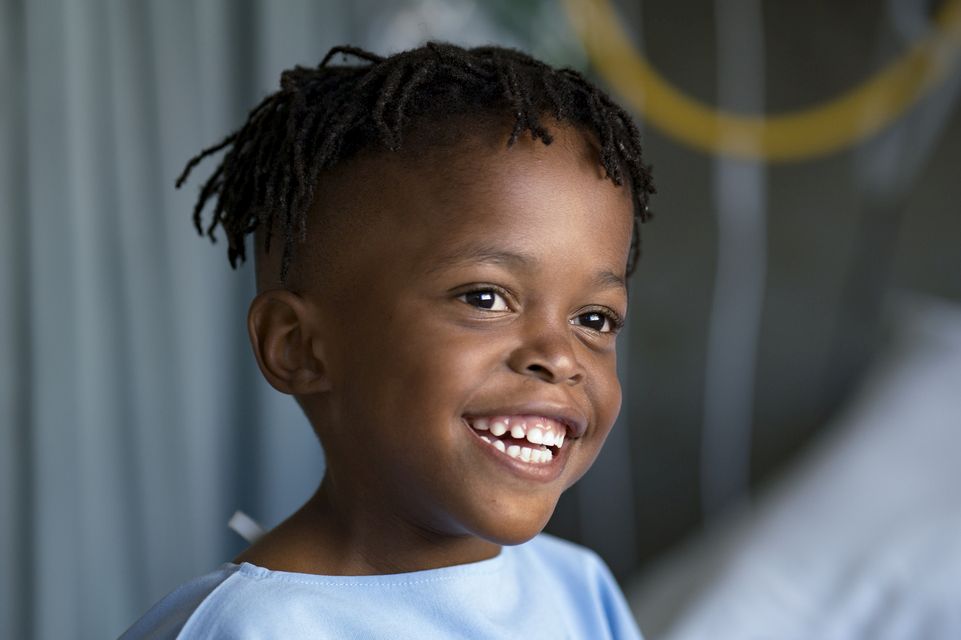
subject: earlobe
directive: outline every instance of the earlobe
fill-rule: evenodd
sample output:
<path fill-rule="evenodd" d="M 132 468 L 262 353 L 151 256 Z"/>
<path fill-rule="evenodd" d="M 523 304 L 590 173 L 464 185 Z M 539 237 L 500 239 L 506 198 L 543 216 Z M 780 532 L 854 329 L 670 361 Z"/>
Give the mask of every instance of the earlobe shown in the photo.
<path fill-rule="evenodd" d="M 310 310 L 303 298 L 290 291 L 280 289 L 261 292 L 252 301 L 248 314 L 248 333 L 259 368 L 269 383 L 280 392 L 293 395 L 306 395 L 326 391 L 330 388 L 326 364 L 324 360 L 321 337 L 317 334 L 316 319 L 311 317 Z"/>

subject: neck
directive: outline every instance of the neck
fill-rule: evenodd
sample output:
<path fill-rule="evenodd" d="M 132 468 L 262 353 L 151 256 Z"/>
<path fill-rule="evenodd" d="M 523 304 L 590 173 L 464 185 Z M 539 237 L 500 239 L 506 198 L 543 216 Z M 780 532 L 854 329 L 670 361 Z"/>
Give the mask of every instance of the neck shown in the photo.
<path fill-rule="evenodd" d="M 500 552 L 500 546 L 469 534 L 455 535 L 444 533 L 410 522 L 386 509 L 372 509 L 360 499 L 347 499 L 337 491 L 337 485 L 327 476 L 310 500 L 294 514 L 237 557 L 234 562 L 250 562 L 268 569 L 325 575 L 376 575 L 412 572 L 470 563 L 492 558 Z"/>

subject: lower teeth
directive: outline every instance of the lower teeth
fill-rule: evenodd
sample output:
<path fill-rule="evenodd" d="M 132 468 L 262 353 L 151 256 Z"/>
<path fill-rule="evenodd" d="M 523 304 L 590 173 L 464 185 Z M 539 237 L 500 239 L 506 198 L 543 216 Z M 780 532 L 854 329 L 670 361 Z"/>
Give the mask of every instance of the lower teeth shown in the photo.
<path fill-rule="evenodd" d="M 513 458 L 535 464 L 542 464 L 551 462 L 553 457 L 553 453 L 551 449 L 542 446 L 537 448 L 523 447 L 516 445 L 507 446 L 501 439 L 494 439 L 482 434 L 481 439 L 495 447 L 499 451 Z"/>

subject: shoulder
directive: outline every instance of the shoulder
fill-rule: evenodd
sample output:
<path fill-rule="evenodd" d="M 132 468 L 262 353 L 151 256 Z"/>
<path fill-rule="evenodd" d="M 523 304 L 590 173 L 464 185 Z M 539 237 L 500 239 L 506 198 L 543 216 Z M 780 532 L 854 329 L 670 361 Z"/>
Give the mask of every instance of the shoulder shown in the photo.
<path fill-rule="evenodd" d="M 281 638 L 285 640 L 334 638 L 338 639 L 380 637 L 513 637 L 491 632 L 491 621 L 486 612 L 464 611 L 464 603 L 480 594 L 490 594 L 491 600 L 500 604 L 495 595 L 504 561 L 495 559 L 483 562 L 415 573 L 365 576 L 327 576 L 275 571 L 249 564 L 227 565 L 218 571 L 185 584 L 160 601 L 122 636 L 120 640 L 161 639 L 191 640 L 200 639 L 236 640 L 243 638 Z"/>
<path fill-rule="evenodd" d="M 380 628 L 404 614 L 411 619 L 418 606 L 409 602 L 409 591 L 431 580 L 413 581 L 406 577 L 382 576 L 338 577 L 274 571 L 247 563 L 225 565 L 219 570 L 184 584 L 160 601 L 127 631 L 119 640 L 195 640 L 204 639 L 235 640 L 243 638 L 283 638 L 287 640 L 306 638 L 361 638 L 370 636 L 369 629 Z M 390 615 L 384 612 L 384 601 L 392 597 L 401 600 L 386 608 Z"/>
<path fill-rule="evenodd" d="M 546 569 L 554 573 L 559 573 L 569 578 L 577 576 L 591 580 L 609 581 L 613 579 L 608 568 L 602 559 L 592 550 L 572 542 L 547 534 L 543 533 L 517 548 L 518 560 L 526 564 L 544 565 Z"/>
<path fill-rule="evenodd" d="M 333 583 L 322 577 L 273 571 L 244 563 L 239 565 L 227 564 L 214 572 L 193 580 L 179 587 L 155 605 L 122 636 L 119 640 L 163 639 L 192 640 L 202 638 L 219 638 L 225 640 L 244 638 L 283 638 L 287 639 L 324 637 L 323 614 L 325 610 L 350 607 L 346 595 L 328 587 Z"/>
<path fill-rule="evenodd" d="M 120 640 L 163 639 L 190 640 L 204 638 L 226 639 L 256 637 L 281 637 L 293 639 L 312 636 L 305 630 L 315 628 L 314 609 L 306 604 L 315 599 L 323 582 L 319 580 L 298 579 L 297 575 L 271 571 L 245 563 L 240 565 L 226 564 L 218 570 L 180 586 L 155 605 L 122 636 Z"/>
<path fill-rule="evenodd" d="M 235 574 L 237 566 L 225 565 L 220 569 L 189 581 L 179 586 L 152 607 L 120 637 L 120 640 L 135 640 L 143 638 L 155 639 L 178 638 L 187 622 L 215 591 Z"/>
<path fill-rule="evenodd" d="M 608 567 L 597 553 L 583 546 L 543 533 L 515 550 L 518 563 L 529 576 L 538 576 L 539 590 L 544 591 L 546 583 L 552 585 L 549 589 L 559 601 L 566 602 L 565 610 L 576 617 L 570 621 L 574 628 L 591 629 L 582 637 L 642 638 L 621 590 Z"/>

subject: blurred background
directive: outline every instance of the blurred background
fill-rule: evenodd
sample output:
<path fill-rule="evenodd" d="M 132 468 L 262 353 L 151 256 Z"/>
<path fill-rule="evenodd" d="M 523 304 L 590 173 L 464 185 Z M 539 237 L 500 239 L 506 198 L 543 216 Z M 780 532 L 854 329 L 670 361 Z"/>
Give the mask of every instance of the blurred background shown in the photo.
<path fill-rule="evenodd" d="M 289 66 L 316 64 L 331 46 L 348 42 L 386 54 L 434 39 L 520 47 L 553 64 L 585 71 L 638 117 L 657 185 L 654 222 L 643 229 L 643 259 L 632 283 L 629 326 L 618 341 L 625 406 L 596 468 L 563 498 L 548 530 L 596 549 L 614 569 L 649 637 L 702 637 L 705 629 L 759 632 L 759 637 L 838 637 L 947 637 L 961 584 L 961 517 L 961 222 L 961 8 L 957 0 L 866 0 L 763 3 L 759 0 L 426 0 L 39 1 L 1 0 L 0 10 L 0 420 L 0 638 L 114 638 L 169 589 L 230 559 L 245 545 L 225 524 L 237 508 L 272 527 L 310 496 L 323 472 L 323 457 L 296 405 L 263 382 L 246 343 L 245 313 L 254 288 L 252 268 L 230 271 L 223 249 L 195 236 L 190 220 L 197 182 L 176 192 L 174 180 L 188 157 L 235 128 Z"/>

